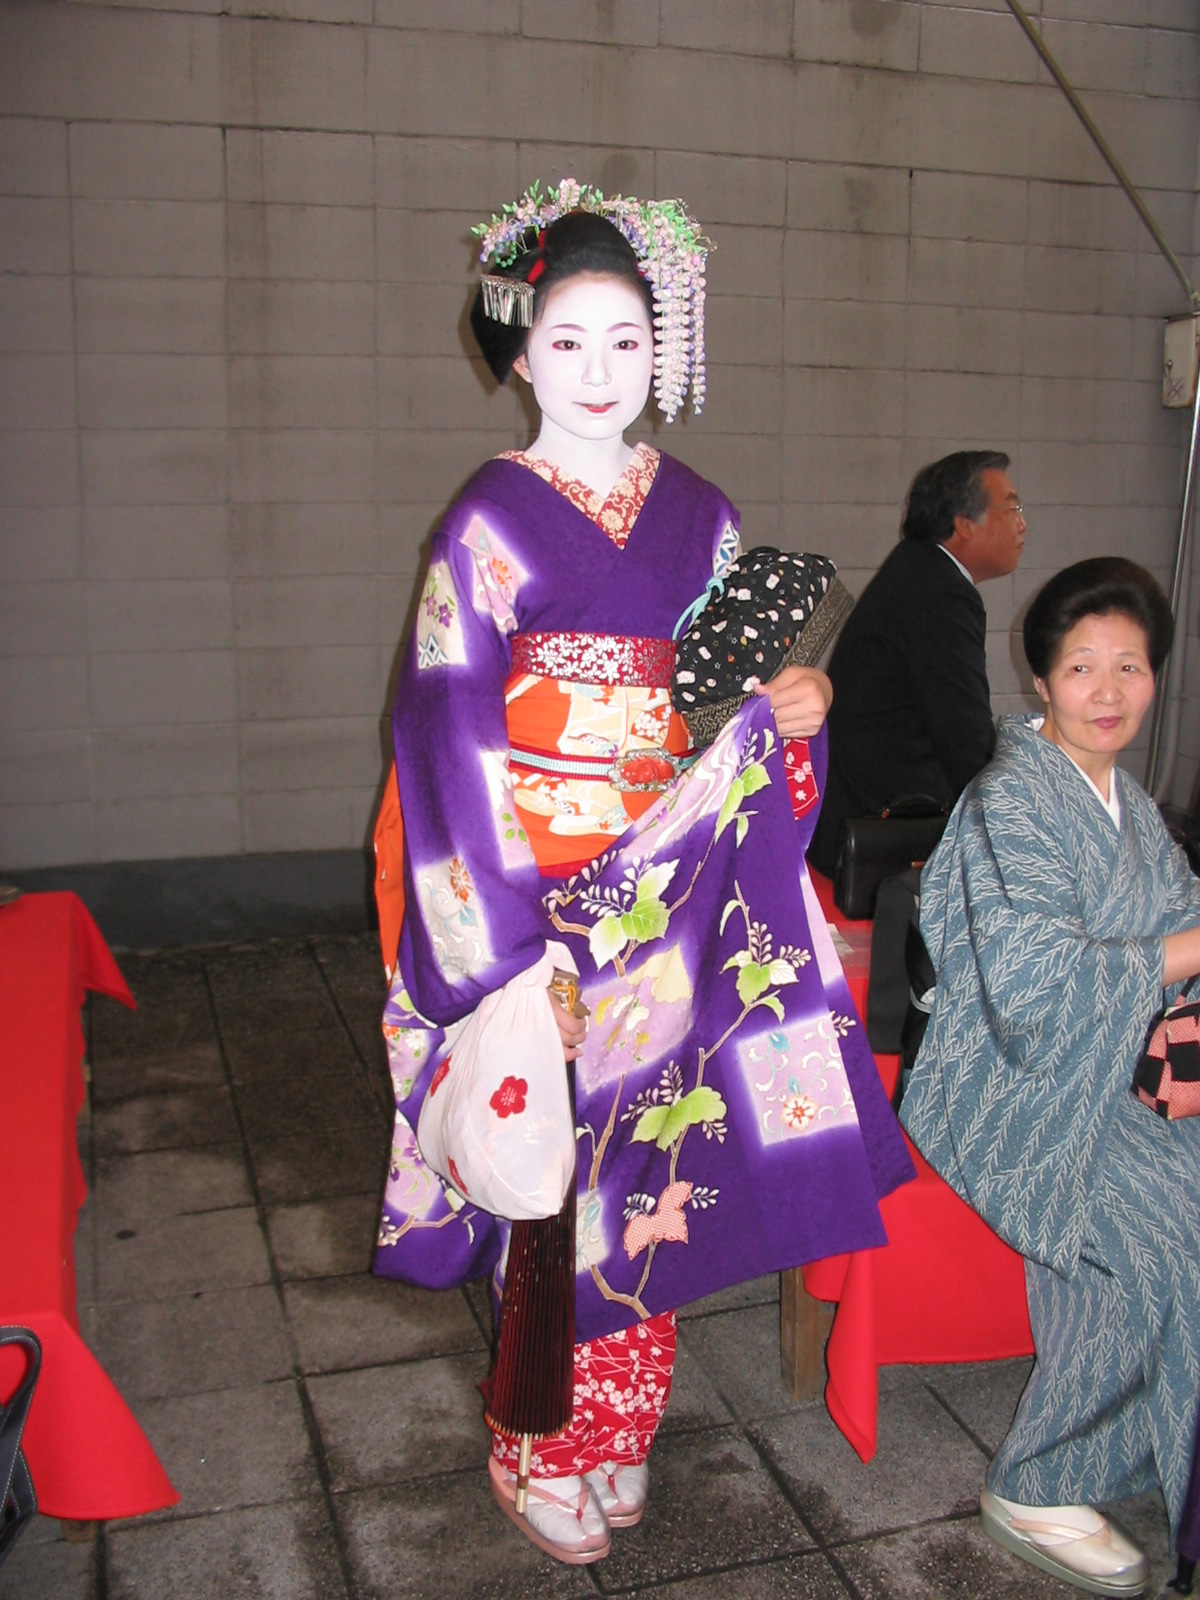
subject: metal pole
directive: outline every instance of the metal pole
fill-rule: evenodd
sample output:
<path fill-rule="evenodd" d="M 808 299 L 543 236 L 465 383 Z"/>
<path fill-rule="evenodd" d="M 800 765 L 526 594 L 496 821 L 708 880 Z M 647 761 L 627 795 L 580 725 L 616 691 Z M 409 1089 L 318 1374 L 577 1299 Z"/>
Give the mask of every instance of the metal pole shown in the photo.
<path fill-rule="evenodd" d="M 1019 0 L 1006 0 L 1009 7 L 1057 83 L 1185 291 L 1192 312 L 1200 311 L 1200 295 L 1138 192 L 1026 12 Z M 1200 410 L 1200 384 L 1193 405 L 1184 492 L 1171 593 L 1171 611 L 1178 624 L 1188 553 L 1188 539 L 1194 502 Z M 1145 789 L 1154 796 L 1157 780 L 1172 661 L 1183 658 L 1187 643 L 1185 630 L 1158 676 L 1147 760 Z"/>
<path fill-rule="evenodd" d="M 1176 621 L 1178 629 L 1185 571 L 1187 566 L 1188 538 L 1194 504 L 1198 441 L 1200 437 L 1200 383 L 1192 406 L 1192 419 L 1181 517 L 1170 601 L 1172 614 Z M 1185 638 L 1177 640 L 1171 654 L 1158 676 L 1156 687 L 1146 771 L 1145 788 L 1155 798 L 1162 733 L 1169 693 L 1169 682 L 1171 663 L 1177 655 L 1181 656 L 1186 648 L 1186 618 L 1183 623 Z"/>
<path fill-rule="evenodd" d="M 1156 221 L 1083 104 L 1019 0 L 1007 0 L 1008 5 L 1071 105 L 1091 138 L 1186 292 L 1192 310 L 1200 310 L 1200 295 L 1162 233 Z"/>

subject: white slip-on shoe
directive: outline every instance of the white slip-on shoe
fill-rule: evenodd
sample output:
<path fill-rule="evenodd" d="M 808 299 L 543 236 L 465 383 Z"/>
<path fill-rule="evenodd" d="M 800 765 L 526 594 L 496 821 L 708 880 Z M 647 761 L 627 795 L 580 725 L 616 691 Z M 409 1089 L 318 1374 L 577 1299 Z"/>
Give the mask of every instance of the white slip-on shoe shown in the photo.
<path fill-rule="evenodd" d="M 1089 1506 L 1034 1507 L 1011 1502 L 985 1489 L 979 1498 L 983 1528 L 996 1543 L 1035 1566 L 1072 1585 L 1100 1595 L 1124 1597 L 1139 1595 L 1148 1583 L 1149 1571 L 1145 1554 L 1118 1527 Z"/>
<path fill-rule="evenodd" d="M 607 1520 L 589 1485 L 579 1475 L 550 1479 L 530 1479 L 525 1514 L 517 1513 L 515 1502 L 516 1478 L 494 1457 L 489 1457 L 489 1474 L 493 1495 L 501 1509 L 534 1544 L 557 1560 L 570 1565 L 590 1564 L 609 1554 L 611 1540 Z"/>
<path fill-rule="evenodd" d="M 585 1475 L 585 1481 L 592 1490 L 611 1528 L 631 1527 L 641 1521 L 645 1510 L 649 1483 L 648 1464 L 622 1465 L 606 1462 Z"/>

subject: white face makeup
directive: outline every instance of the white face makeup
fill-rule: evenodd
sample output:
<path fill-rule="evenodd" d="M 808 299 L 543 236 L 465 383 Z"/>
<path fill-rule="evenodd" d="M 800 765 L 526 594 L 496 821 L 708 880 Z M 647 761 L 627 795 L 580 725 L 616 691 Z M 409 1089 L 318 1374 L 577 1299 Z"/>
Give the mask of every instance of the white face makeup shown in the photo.
<path fill-rule="evenodd" d="M 524 353 L 514 365 L 514 371 L 531 383 L 542 417 L 542 437 L 556 430 L 578 441 L 599 443 L 618 440 L 644 410 L 653 374 L 654 345 L 646 299 L 632 283 L 613 277 L 589 274 L 573 277 L 550 291 Z"/>

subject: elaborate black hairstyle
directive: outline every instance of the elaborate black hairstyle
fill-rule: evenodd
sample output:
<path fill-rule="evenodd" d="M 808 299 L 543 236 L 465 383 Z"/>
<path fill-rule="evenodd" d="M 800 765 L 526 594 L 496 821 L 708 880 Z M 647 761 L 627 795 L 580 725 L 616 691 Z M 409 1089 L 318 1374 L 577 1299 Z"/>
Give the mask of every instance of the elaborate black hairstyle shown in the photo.
<path fill-rule="evenodd" d="M 488 269 L 495 275 L 534 283 L 533 323 L 539 318 L 548 290 L 574 276 L 589 273 L 621 278 L 635 285 L 643 294 L 653 326 L 653 296 L 650 286 L 640 272 L 637 254 L 619 230 L 602 216 L 581 210 L 568 213 L 551 223 L 539 238 L 508 267 Z M 499 382 L 505 383 L 528 340 L 530 328 L 497 320 L 485 314 L 481 286 L 469 313 L 473 334 L 490 369 Z"/>
<path fill-rule="evenodd" d="M 1077 563 L 1052 576 L 1032 601 L 1023 624 L 1023 645 L 1028 662 L 1036 678 L 1045 680 L 1054 666 L 1066 634 L 1086 617 L 1120 614 L 1140 625 L 1145 635 L 1147 653 L 1153 672 L 1157 675 L 1171 648 L 1174 625 L 1168 600 L 1155 578 L 1142 566 L 1121 557 L 1099 557 Z"/>
<path fill-rule="evenodd" d="M 903 538 L 942 544 L 954 535 L 956 517 L 961 515 L 974 522 L 981 518 L 988 506 L 988 493 L 982 482 L 982 472 L 991 469 L 1006 471 L 1010 463 L 1010 457 L 1001 451 L 957 451 L 920 469 L 912 481 L 906 500 L 901 529 Z"/>

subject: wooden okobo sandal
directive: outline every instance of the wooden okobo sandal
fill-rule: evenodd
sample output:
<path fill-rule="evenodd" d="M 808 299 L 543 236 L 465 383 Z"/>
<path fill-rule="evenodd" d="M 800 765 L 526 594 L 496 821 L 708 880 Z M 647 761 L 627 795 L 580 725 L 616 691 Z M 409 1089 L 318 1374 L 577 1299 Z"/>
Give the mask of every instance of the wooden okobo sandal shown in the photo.
<path fill-rule="evenodd" d="M 488 1469 L 493 1495 L 502 1511 L 534 1544 L 558 1561 L 571 1565 L 589 1564 L 605 1557 L 611 1549 L 611 1538 L 607 1521 L 593 1492 L 587 1483 L 579 1477 L 557 1480 L 531 1480 L 528 1487 L 529 1503 L 524 1514 L 518 1512 L 515 1503 L 516 1478 L 494 1457 L 489 1457 Z M 538 1505 L 555 1509 L 557 1521 L 563 1524 L 565 1537 L 557 1538 L 539 1530 L 529 1518 Z M 555 1493 L 547 1486 L 556 1482 L 579 1485 L 577 1493 L 569 1490 L 566 1496 Z"/>

